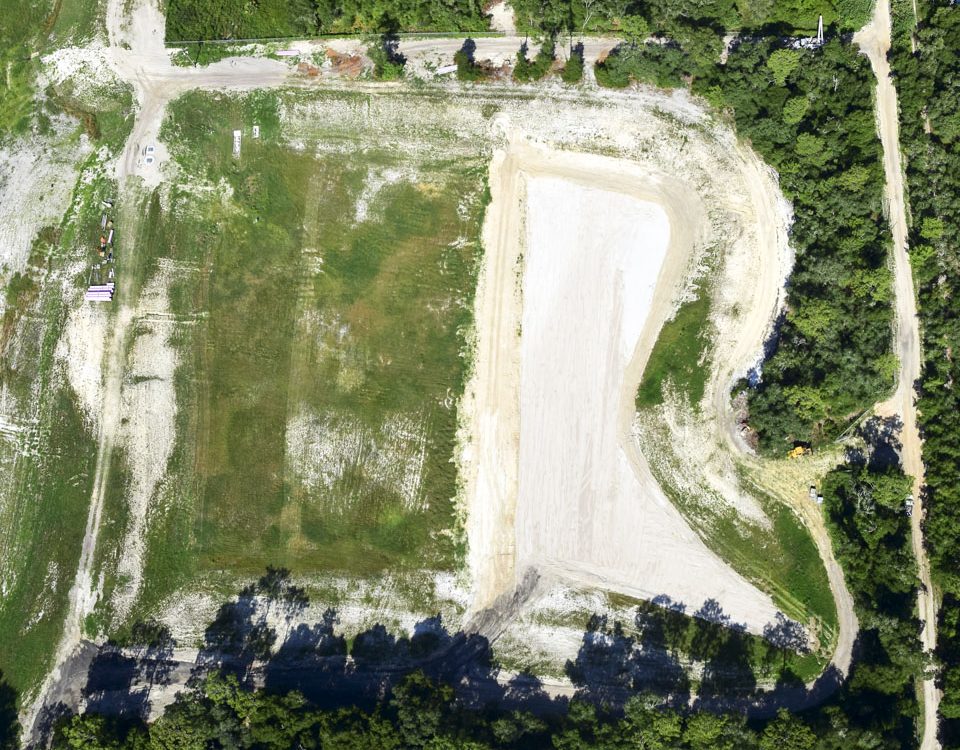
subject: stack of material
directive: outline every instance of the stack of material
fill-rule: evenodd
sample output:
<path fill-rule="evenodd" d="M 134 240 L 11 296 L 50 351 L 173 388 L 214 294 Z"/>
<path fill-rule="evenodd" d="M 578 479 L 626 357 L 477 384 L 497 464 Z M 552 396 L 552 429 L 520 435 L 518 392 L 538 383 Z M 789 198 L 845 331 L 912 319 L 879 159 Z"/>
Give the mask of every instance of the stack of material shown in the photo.
<path fill-rule="evenodd" d="M 115 284 L 112 282 L 106 284 L 94 285 L 89 286 L 84 298 L 85 301 L 106 302 L 112 301 L 114 293 Z"/>

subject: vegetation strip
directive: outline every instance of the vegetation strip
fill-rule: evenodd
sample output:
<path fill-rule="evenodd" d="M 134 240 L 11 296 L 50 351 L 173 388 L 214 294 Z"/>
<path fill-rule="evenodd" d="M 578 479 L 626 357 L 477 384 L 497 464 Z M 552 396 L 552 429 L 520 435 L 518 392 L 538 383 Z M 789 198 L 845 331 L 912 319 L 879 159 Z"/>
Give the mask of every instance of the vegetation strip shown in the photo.
<path fill-rule="evenodd" d="M 956 552 L 960 543 L 960 491 L 956 479 L 956 452 L 960 398 L 951 384 L 960 372 L 953 353 L 960 342 L 960 331 L 951 290 L 960 282 L 955 251 L 960 241 L 960 158 L 957 79 L 960 72 L 960 15 L 950 3 L 925 0 L 894 2 L 892 64 L 900 94 L 902 147 L 905 155 L 910 205 L 909 249 L 917 291 L 923 338 L 923 359 L 917 406 L 923 443 L 926 518 L 923 525 L 934 581 L 941 599 L 936 653 L 939 669 L 937 683 L 943 692 L 940 708 L 940 741 L 945 748 L 960 744 L 960 568 Z"/>

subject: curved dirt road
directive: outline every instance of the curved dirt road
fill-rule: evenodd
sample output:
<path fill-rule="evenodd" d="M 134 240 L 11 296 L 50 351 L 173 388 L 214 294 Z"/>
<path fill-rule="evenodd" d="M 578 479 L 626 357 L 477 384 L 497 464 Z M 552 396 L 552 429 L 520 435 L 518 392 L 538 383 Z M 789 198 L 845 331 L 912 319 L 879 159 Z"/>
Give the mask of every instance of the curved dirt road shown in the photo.
<path fill-rule="evenodd" d="M 895 339 L 899 360 L 898 387 L 893 397 L 875 410 L 882 415 L 899 414 L 903 423 L 901 435 L 903 469 L 913 480 L 914 511 L 911 520 L 912 544 L 918 567 L 921 585 L 918 595 L 919 615 L 924 624 L 921 639 L 924 650 L 931 653 L 935 650 L 937 613 L 935 595 L 922 536 L 923 507 L 921 497 L 924 473 L 914 399 L 914 383 L 919 379 L 921 370 L 921 342 L 912 274 L 907 248 L 907 219 L 899 138 L 899 113 L 897 95 L 887 58 L 891 42 L 891 21 L 889 0 L 877 0 L 872 21 L 853 38 L 867 56 L 877 79 L 876 100 L 878 127 L 883 148 L 886 186 L 885 197 L 892 234 L 896 300 L 896 318 Z M 941 695 L 932 677 L 922 681 L 923 709 L 923 731 L 921 747 L 925 750 L 937 749 L 937 711 Z"/>

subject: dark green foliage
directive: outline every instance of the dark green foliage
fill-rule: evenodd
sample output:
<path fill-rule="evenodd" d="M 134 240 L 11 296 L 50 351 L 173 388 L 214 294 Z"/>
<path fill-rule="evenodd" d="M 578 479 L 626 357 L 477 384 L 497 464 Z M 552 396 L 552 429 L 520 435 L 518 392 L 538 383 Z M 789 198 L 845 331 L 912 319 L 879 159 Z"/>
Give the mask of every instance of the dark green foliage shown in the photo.
<path fill-rule="evenodd" d="M 857 660 L 838 700 L 856 709 L 848 715 L 862 725 L 880 728 L 890 739 L 899 738 L 901 748 L 915 746 L 918 711 L 915 685 L 925 665 L 919 642 L 921 624 L 916 615 L 917 571 L 910 544 L 910 520 L 903 509 L 912 480 L 898 472 L 872 473 L 859 466 L 836 469 L 823 480 L 826 518 L 836 556 L 844 571 L 846 581 L 854 600 L 860 627 L 856 650 Z"/>
<path fill-rule="evenodd" d="M 584 69 L 584 53 L 583 44 L 579 43 L 571 48 L 569 57 L 561 71 L 561 78 L 565 84 L 574 84 L 578 83 L 582 80 Z"/>
<path fill-rule="evenodd" d="M 672 43 L 662 43 L 651 42 L 642 45 L 622 44 L 612 51 L 603 62 L 596 65 L 596 78 L 599 85 L 616 88 L 622 88 L 636 81 L 652 84 L 664 88 L 677 87 L 683 84 L 684 78 L 690 75 L 691 67 L 689 58 L 679 45 Z"/>
<path fill-rule="evenodd" d="M 454 56 L 454 62 L 457 67 L 457 78 L 461 81 L 473 82 L 483 80 L 489 77 L 487 70 L 475 61 L 474 56 L 476 45 L 473 39 L 468 38 Z"/>
<path fill-rule="evenodd" d="M 733 111 L 737 131 L 779 173 L 781 187 L 795 210 L 790 242 L 797 253 L 786 308 L 757 388 L 749 392 L 750 423 L 764 452 L 786 451 L 796 440 L 812 443 L 832 439 L 893 385 L 896 364 L 890 348 L 892 290 L 887 260 L 889 236 L 883 211 L 883 173 L 873 111 L 873 76 L 866 58 L 850 45 L 833 40 L 816 52 L 783 48 L 777 39 L 746 40 L 732 50 L 724 66 L 707 61 L 718 52 L 715 35 L 710 31 L 688 35 L 683 43 L 698 52 L 690 55 L 682 44 L 622 44 L 595 68 L 600 84 L 621 88 L 636 80 L 668 88 L 692 79 L 692 87 L 717 107 Z M 663 333 L 676 336 L 680 357 L 669 361 L 689 379 L 697 366 L 700 351 L 696 339 L 684 334 L 680 319 Z M 664 372 L 645 377 L 640 397 L 642 403 L 655 404 Z"/>
<path fill-rule="evenodd" d="M 374 77 L 379 80 L 397 80 L 403 77 L 406 59 L 399 51 L 399 39 L 395 33 L 385 33 L 380 38 L 377 43 L 368 47 L 367 53 L 374 64 Z"/>
<path fill-rule="evenodd" d="M 11 308 L 15 309 L 24 307 L 35 297 L 38 290 L 36 283 L 28 273 L 15 272 L 7 285 L 5 296 L 6 308 Z"/>
<path fill-rule="evenodd" d="M 960 746 L 960 519 L 960 482 L 956 479 L 960 451 L 960 393 L 955 384 L 960 374 L 960 322 L 956 294 L 960 279 L 960 88 L 960 8 L 945 1 L 917 0 L 918 26 L 913 30 L 914 8 L 911 2 L 893 3 L 894 34 L 892 60 L 899 95 L 901 148 L 906 165 L 912 224 L 908 243 L 919 306 L 923 344 L 923 362 L 917 402 L 925 468 L 925 538 L 934 581 L 943 592 L 938 629 L 937 657 L 942 665 L 939 681 L 942 690 L 940 738 L 946 748 Z"/>
<path fill-rule="evenodd" d="M 527 42 L 523 43 L 518 51 L 513 73 L 515 79 L 520 82 L 527 82 L 538 81 L 548 74 L 555 59 L 555 44 L 552 38 L 544 40 L 539 51 L 532 61 L 527 57 Z"/>
<path fill-rule="evenodd" d="M 665 33 L 674 38 L 673 28 L 682 24 L 694 28 L 712 27 L 716 29 L 757 29 L 761 27 L 774 27 L 787 33 L 816 31 L 818 15 L 823 14 L 825 25 L 836 24 L 844 30 L 857 29 L 867 22 L 872 4 L 867 0 L 511 0 L 511 5 L 515 8 L 518 26 L 526 31 L 615 32 L 630 36 L 633 19 L 642 19 L 653 33 Z"/>
<path fill-rule="evenodd" d="M 773 355 L 764 363 L 760 385 L 750 393 L 750 424 L 758 433 L 761 450 L 780 452 L 790 448 L 793 440 L 815 442 L 832 438 L 893 385 L 895 361 L 890 351 L 891 309 L 891 279 L 887 264 L 889 237 L 882 202 L 883 175 L 873 110 L 873 77 L 867 61 L 854 47 L 833 40 L 816 52 L 778 49 L 774 40 L 741 43 L 730 55 L 726 65 L 696 79 L 693 88 L 733 111 L 738 134 L 750 140 L 754 149 L 779 172 L 783 192 L 793 203 L 795 219 L 790 237 L 797 256 L 790 281 L 786 315 L 781 322 Z"/>
<path fill-rule="evenodd" d="M 479 0 L 432 0 L 425 2 L 414 0 L 268 0 L 252 3 L 245 0 L 168 0 L 166 10 L 166 28 L 168 41 L 312 36 L 317 34 L 383 30 L 388 21 L 394 22 L 397 29 L 416 31 L 478 31 L 488 27 Z"/>
<path fill-rule="evenodd" d="M 802 750 L 853 747 L 890 750 L 914 745 L 865 726 L 858 716 L 850 717 L 834 706 L 801 717 L 782 712 L 772 721 L 751 725 L 739 714 L 720 714 L 663 705 L 655 696 L 641 692 L 627 701 L 621 716 L 612 715 L 576 698 L 564 715 L 544 720 L 523 711 L 469 711 L 450 688 L 416 671 L 400 682 L 388 698 L 369 711 L 354 707 L 318 710 L 296 692 L 280 695 L 243 688 L 234 676 L 211 675 L 180 695 L 158 720 L 149 725 L 89 714 L 72 717 L 58 729 L 53 749 L 118 750 L 184 748 L 230 748 L 239 749 L 336 748 L 343 750 L 405 750 L 417 748 L 436 750 L 468 750 L 542 748 L 561 750 L 619 750 L 632 747 L 656 750 Z M 863 713 L 874 715 L 870 705 Z"/>
<path fill-rule="evenodd" d="M 0 750 L 16 750 L 19 746 L 20 726 L 18 716 L 18 699 L 17 692 L 5 681 L 2 670 L 0 672 Z"/>

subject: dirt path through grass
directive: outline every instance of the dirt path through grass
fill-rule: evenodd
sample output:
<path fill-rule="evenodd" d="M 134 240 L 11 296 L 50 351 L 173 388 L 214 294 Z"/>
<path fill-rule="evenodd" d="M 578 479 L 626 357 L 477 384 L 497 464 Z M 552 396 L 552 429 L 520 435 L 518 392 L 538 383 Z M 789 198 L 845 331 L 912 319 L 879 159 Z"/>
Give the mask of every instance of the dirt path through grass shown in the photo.
<path fill-rule="evenodd" d="M 134 88 L 139 109 L 132 131 L 116 166 L 124 237 L 136 237 L 138 195 L 141 184 L 151 188 L 160 183 L 158 164 L 147 165 L 141 154 L 146 144 L 156 144 L 166 105 L 171 99 L 192 88 L 243 88 L 280 85 L 289 73 L 286 67 L 267 60 L 254 61 L 238 70 L 229 65 L 179 73 L 171 64 L 163 43 L 163 15 L 151 2 L 138 3 L 127 24 L 124 0 L 111 0 L 107 12 L 107 23 L 115 71 Z M 97 596 L 97 584 L 92 577 L 104 503 L 110 479 L 110 468 L 120 424 L 121 398 L 127 342 L 134 316 L 137 295 L 132 274 L 119 274 L 117 291 L 118 307 L 114 315 L 104 358 L 102 408 L 96 467 L 80 559 L 69 596 L 68 611 L 54 657 L 53 666 L 39 692 L 39 696 L 25 712 L 23 724 L 35 732 L 38 717 L 60 675 L 60 669 L 81 642 L 84 619 L 93 611 Z M 132 242 L 122 245 L 127 267 L 133 267 L 136 245 Z"/>

